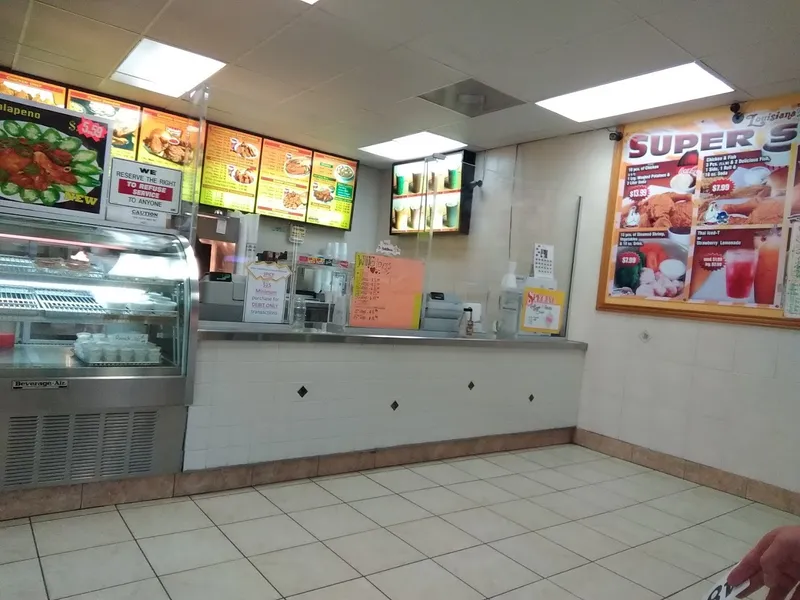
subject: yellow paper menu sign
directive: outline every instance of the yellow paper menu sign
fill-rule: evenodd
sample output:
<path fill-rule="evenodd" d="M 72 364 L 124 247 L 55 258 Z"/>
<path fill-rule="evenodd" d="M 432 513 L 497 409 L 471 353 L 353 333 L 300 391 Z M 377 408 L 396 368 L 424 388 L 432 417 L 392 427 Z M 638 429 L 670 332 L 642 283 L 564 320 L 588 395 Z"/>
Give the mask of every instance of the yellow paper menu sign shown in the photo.
<path fill-rule="evenodd" d="M 529 333 L 556 334 L 560 332 L 563 320 L 563 309 L 565 298 L 565 292 L 540 288 L 528 287 L 523 292 L 522 309 L 520 319 L 520 330 Z"/>
<path fill-rule="evenodd" d="M 424 263 L 416 260 L 361 253 L 357 253 L 356 257 L 352 299 L 350 309 L 350 326 L 389 329 L 419 329 L 423 292 L 425 270 Z"/>

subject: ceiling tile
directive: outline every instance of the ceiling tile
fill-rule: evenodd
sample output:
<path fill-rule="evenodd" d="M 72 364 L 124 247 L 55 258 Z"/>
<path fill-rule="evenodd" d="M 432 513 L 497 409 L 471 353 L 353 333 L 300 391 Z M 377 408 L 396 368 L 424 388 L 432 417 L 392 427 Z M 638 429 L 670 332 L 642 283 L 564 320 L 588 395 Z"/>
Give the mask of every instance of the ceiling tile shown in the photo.
<path fill-rule="evenodd" d="M 0 56 L 8 57 L 9 55 L 11 59 L 7 58 L 4 64 L 10 66 L 12 62 L 17 49 L 17 43 L 12 41 L 0 38 Z"/>
<path fill-rule="evenodd" d="M 118 82 L 106 79 L 100 85 L 97 89 L 101 93 L 128 99 L 132 101 L 149 105 L 161 108 L 167 108 L 174 98 Z"/>
<path fill-rule="evenodd" d="M 504 61 L 524 58 L 572 40 L 579 40 L 585 36 L 635 19 L 634 15 L 611 0 L 562 0 L 547 3 L 545 10 L 542 3 L 528 0 L 499 0 L 479 5 L 454 19 L 447 28 L 429 33 L 408 43 L 409 47 L 456 69 L 473 74 L 471 68 L 477 62 L 496 62 L 501 65 Z"/>
<path fill-rule="evenodd" d="M 616 0 L 619 4 L 641 17 L 647 17 L 655 15 L 668 10 L 686 14 L 689 11 L 696 5 L 697 0 Z"/>
<path fill-rule="evenodd" d="M 23 54 L 36 60 L 44 61 L 101 77 L 106 77 L 113 71 L 132 48 L 138 39 L 136 35 L 130 32 L 45 5 L 34 2 L 30 18 L 23 41 L 28 48 L 23 48 Z"/>
<path fill-rule="evenodd" d="M 296 0 L 174 0 L 147 32 L 147 37 L 229 63 L 279 31 L 299 15 L 308 11 L 308 5 Z M 301 45 L 308 40 L 294 40 L 293 46 Z"/>
<path fill-rule="evenodd" d="M 8 69 L 12 68 L 12 64 L 14 59 L 14 52 L 7 52 L 0 49 L 0 66 L 4 67 L 4 68 Z"/>
<path fill-rule="evenodd" d="M 691 56 L 641 19 L 585 38 L 533 56 L 523 61 L 511 61 L 502 68 L 500 64 L 482 63 L 474 67 L 479 79 L 507 93 L 528 101 L 538 101 L 551 97 L 693 61 Z"/>
<path fill-rule="evenodd" d="M 796 78 L 767 84 L 749 87 L 745 90 L 754 98 L 765 98 L 788 94 L 800 93 L 800 78 Z"/>
<path fill-rule="evenodd" d="M 213 76 L 209 81 L 211 89 L 211 98 L 220 91 L 224 91 L 253 100 L 259 105 L 276 103 L 285 100 L 302 92 L 303 88 L 291 85 L 252 71 L 247 70 L 230 64 Z"/>
<path fill-rule="evenodd" d="M 62 66 L 40 61 L 23 56 L 19 56 L 14 64 L 14 69 L 39 77 L 52 80 L 66 84 L 89 89 L 98 89 L 101 79 L 93 75 L 67 68 Z"/>
<path fill-rule="evenodd" d="M 19 40 L 22 31 L 29 2 L 26 0 L 2 0 L 0 3 L 0 39 L 16 42 Z"/>
<path fill-rule="evenodd" d="M 445 125 L 456 122 L 465 121 L 468 117 L 417 97 L 387 105 L 378 112 L 393 123 L 392 124 L 411 133 Z"/>
<path fill-rule="evenodd" d="M 169 0 L 82 0 L 78 3 L 74 0 L 39 0 L 39 2 L 59 8 L 105 23 L 124 29 L 138 33 L 142 33 L 151 22 L 167 4 Z"/>
<path fill-rule="evenodd" d="M 761 0 L 756 4 L 749 0 L 696 0 L 690 14 L 682 11 L 667 10 L 648 19 L 652 25 L 687 51 L 699 58 L 728 51 L 736 51 L 743 44 L 753 43 L 768 38 L 777 32 L 796 31 L 796 25 L 800 17 L 800 11 L 797 0 Z"/>
<path fill-rule="evenodd" d="M 736 87 L 747 89 L 792 78 L 800 77 L 800 64 L 797 60 L 797 32 L 780 37 L 774 36 L 753 44 L 743 45 L 735 49 L 710 55 L 702 61 Z"/>
<path fill-rule="evenodd" d="M 373 35 L 369 31 L 319 10 L 313 10 L 306 13 L 291 25 L 238 61 L 239 66 L 300 87 L 315 87 L 366 62 L 376 52 L 386 48 L 386 42 Z"/>

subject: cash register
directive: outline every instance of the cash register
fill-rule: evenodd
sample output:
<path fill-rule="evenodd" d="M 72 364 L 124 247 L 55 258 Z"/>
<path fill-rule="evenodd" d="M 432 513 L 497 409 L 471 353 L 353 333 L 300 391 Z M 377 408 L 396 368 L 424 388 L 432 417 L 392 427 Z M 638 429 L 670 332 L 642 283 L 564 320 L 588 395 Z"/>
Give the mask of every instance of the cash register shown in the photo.
<path fill-rule="evenodd" d="M 243 316 L 246 281 L 246 276 L 228 273 L 212 272 L 204 276 L 200 282 L 200 320 L 242 322 Z"/>
<path fill-rule="evenodd" d="M 463 313 L 464 305 L 458 296 L 452 293 L 434 292 L 428 292 L 425 297 L 425 301 L 423 309 L 422 326 L 422 330 L 441 332 L 457 332 L 460 319 Z"/>

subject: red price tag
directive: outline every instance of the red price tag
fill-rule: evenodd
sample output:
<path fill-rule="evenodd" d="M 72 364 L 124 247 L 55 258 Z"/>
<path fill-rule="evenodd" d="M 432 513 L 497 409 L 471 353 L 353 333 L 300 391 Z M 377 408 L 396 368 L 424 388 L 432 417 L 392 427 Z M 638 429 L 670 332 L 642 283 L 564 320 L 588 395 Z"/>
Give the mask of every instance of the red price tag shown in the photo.
<path fill-rule="evenodd" d="M 628 190 L 628 197 L 632 199 L 637 200 L 643 199 L 648 197 L 649 191 L 647 186 L 636 186 Z"/>
<path fill-rule="evenodd" d="M 619 257 L 618 261 L 620 265 L 627 266 L 634 266 L 640 263 L 640 258 L 638 254 L 634 252 L 623 252 Z"/>
<path fill-rule="evenodd" d="M 726 195 L 731 193 L 734 189 L 735 186 L 731 180 L 726 178 L 727 179 L 719 179 L 714 181 L 710 186 L 710 193 L 716 196 Z"/>
<path fill-rule="evenodd" d="M 84 137 L 90 138 L 97 142 L 105 138 L 107 134 L 107 128 L 101 124 L 93 121 L 84 117 L 79 124 L 77 128 L 77 132 Z"/>
<path fill-rule="evenodd" d="M 707 255 L 706 255 L 701 258 L 701 267 L 708 271 L 715 271 L 721 269 L 725 266 L 725 261 L 723 255 L 718 253 L 712 253 Z"/>

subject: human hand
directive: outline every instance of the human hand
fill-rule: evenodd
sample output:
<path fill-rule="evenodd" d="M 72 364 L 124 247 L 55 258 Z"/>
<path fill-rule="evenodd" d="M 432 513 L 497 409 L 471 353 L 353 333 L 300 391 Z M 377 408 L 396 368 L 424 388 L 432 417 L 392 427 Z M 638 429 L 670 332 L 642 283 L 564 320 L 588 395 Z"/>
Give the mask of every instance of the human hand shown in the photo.
<path fill-rule="evenodd" d="M 751 584 L 738 597 L 743 598 L 765 586 L 770 589 L 766 600 L 785 600 L 800 580 L 800 526 L 784 526 L 767 533 L 730 573 L 727 580 L 731 588 L 740 585 L 749 579 Z M 800 587 L 791 595 L 791 600 L 800 600 Z"/>

